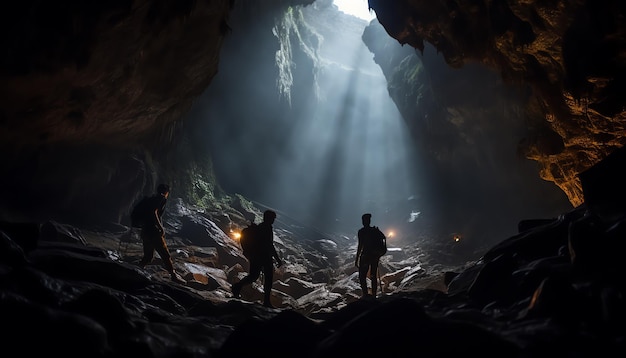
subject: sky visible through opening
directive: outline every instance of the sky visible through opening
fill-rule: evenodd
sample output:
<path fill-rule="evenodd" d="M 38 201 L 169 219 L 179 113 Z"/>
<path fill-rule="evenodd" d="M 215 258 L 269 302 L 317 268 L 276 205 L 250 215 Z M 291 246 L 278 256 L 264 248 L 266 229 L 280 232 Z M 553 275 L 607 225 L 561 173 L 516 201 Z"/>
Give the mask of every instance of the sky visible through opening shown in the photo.
<path fill-rule="evenodd" d="M 368 21 L 369 21 L 376 17 L 374 11 L 369 12 L 368 0 L 334 0 L 334 4 L 338 7 L 339 10 L 343 12 Z"/>

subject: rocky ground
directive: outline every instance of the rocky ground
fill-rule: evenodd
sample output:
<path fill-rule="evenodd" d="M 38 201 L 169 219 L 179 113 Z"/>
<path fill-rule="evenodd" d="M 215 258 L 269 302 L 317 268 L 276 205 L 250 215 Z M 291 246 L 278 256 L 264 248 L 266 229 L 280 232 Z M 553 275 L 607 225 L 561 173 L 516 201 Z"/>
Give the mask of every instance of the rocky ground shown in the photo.
<path fill-rule="evenodd" d="M 285 264 L 276 270 L 272 299 L 274 306 L 283 309 L 291 309 L 311 317 L 321 316 L 338 310 L 361 297 L 358 275 L 354 262 L 357 241 L 354 237 L 336 236 L 325 238 L 319 233 L 286 223 L 284 218 L 275 228 L 275 244 Z M 168 218 L 168 243 L 177 271 L 188 281 L 184 288 L 216 304 L 231 301 L 231 284 L 247 275 L 248 263 L 243 256 L 233 230 L 217 226 L 211 215 L 191 210 L 179 200 L 175 208 Z M 394 243 L 390 240 L 388 254 L 381 259 L 379 295 L 389 295 L 398 291 L 430 287 L 444 292 L 448 290 L 443 283 L 443 276 L 446 271 L 458 270 L 472 262 L 443 265 L 432 258 L 454 257 L 450 246 L 436 245 L 423 240 L 407 244 Z M 136 265 L 142 257 L 142 247 L 139 238 L 139 230 L 117 225 L 108 230 L 96 229 L 78 230 L 86 245 L 104 250 L 109 258 L 120 263 Z M 153 279 L 170 284 L 169 274 L 163 269 L 159 256 L 143 270 Z M 262 276 L 254 285 L 245 287 L 242 293 L 242 302 L 262 303 Z"/>
<path fill-rule="evenodd" d="M 230 283 L 244 276 L 246 263 L 235 241 L 201 213 L 188 210 L 178 201 L 169 220 L 168 235 L 176 266 L 188 282 L 185 286 L 172 282 L 156 260 L 144 270 L 134 264 L 140 257 L 140 247 L 126 227 L 112 225 L 108 228 L 82 229 L 60 223 L 3 223 L 0 256 L 0 298 L 5 351 L 11 356 L 38 354 L 61 354 L 67 357 L 239 357 L 253 352 L 286 357 L 334 357 L 358 355 L 413 356 L 418 353 L 427 357 L 466 354 L 499 357 L 529 357 L 551 355 L 574 357 L 624 355 L 625 349 L 623 266 L 619 262 L 625 228 L 623 219 L 607 221 L 582 206 L 553 220 L 530 220 L 520 226 L 525 230 L 488 250 L 479 260 L 454 268 L 435 265 L 421 248 L 392 248 L 382 262 L 383 293 L 376 299 L 361 299 L 353 263 L 354 244 L 325 238 L 311 242 L 289 241 L 286 229 L 277 229 L 276 243 L 284 258 L 285 266 L 277 271 L 272 297 L 275 309 L 262 307 L 260 283 L 242 292 L 242 299 L 230 298 Z"/>

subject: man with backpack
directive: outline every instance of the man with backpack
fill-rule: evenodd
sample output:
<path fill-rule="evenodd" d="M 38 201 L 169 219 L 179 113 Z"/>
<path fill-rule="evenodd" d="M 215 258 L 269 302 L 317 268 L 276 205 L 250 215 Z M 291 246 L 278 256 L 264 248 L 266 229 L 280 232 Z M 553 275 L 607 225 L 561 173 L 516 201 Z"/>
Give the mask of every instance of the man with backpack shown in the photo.
<path fill-rule="evenodd" d="M 362 291 L 362 297 L 368 297 L 367 278 L 367 274 L 369 270 L 372 292 L 371 296 L 376 297 L 377 291 L 377 278 L 378 266 L 380 257 L 386 253 L 386 236 L 375 226 L 371 226 L 371 214 L 367 213 L 362 215 L 362 221 L 363 227 L 359 230 L 357 235 L 358 239 L 357 251 L 355 261 L 355 265 L 358 269 L 359 275 L 359 281 Z"/>
<path fill-rule="evenodd" d="M 253 237 L 248 238 L 255 241 L 254 246 L 254 252 L 249 252 L 247 255 L 249 262 L 249 274 L 238 282 L 232 285 L 232 291 L 233 297 L 240 298 L 241 289 L 246 285 L 251 284 L 259 278 L 261 272 L 263 272 L 264 278 L 264 306 L 273 308 L 270 300 L 273 281 L 273 270 L 274 272 L 273 259 L 275 258 L 277 262 L 277 267 L 282 267 L 282 261 L 278 255 L 273 242 L 273 225 L 277 214 L 271 210 L 266 210 L 263 215 L 263 222 L 257 225 L 254 229 Z"/>
<path fill-rule="evenodd" d="M 157 186 L 157 193 L 147 199 L 145 217 L 142 221 L 141 228 L 141 238 L 143 246 L 143 257 L 138 266 L 144 267 L 152 261 L 154 256 L 154 251 L 156 251 L 162 259 L 163 265 L 170 274 L 172 280 L 183 284 L 187 282 L 175 272 L 170 253 L 165 240 L 165 230 L 162 222 L 162 218 L 170 191 L 170 187 L 164 183 Z"/>

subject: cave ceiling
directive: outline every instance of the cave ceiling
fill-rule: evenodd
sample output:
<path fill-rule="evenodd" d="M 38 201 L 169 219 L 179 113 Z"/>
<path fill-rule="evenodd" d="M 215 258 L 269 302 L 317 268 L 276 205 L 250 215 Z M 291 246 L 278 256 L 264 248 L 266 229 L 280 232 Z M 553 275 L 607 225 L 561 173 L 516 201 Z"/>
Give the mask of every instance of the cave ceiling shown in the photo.
<path fill-rule="evenodd" d="M 2 16 L 2 39 L 4 51 L 0 75 L 0 117 L 3 128 L 0 139 L 5 146 L 36 146 L 68 141 L 134 143 L 140 138 L 167 135 L 168 128 L 188 110 L 192 102 L 209 84 L 218 69 L 220 47 L 223 37 L 229 30 L 227 20 L 232 4 L 228 0 L 208 1 L 180 1 L 118 0 L 114 1 L 63 1 L 47 2 L 25 1 L 5 4 Z"/>

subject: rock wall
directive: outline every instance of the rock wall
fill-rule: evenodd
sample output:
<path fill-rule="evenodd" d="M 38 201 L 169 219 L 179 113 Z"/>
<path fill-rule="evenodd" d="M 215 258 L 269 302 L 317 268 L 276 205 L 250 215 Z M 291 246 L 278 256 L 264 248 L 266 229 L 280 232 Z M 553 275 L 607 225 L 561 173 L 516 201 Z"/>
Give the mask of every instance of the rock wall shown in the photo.
<path fill-rule="evenodd" d="M 13 2 L 2 12 L 3 42 L 7 56 L 3 56 L 0 74 L 0 104 L 3 129 L 0 137 L 5 146 L 34 146 L 65 142 L 95 142 L 122 145 L 135 144 L 138 139 L 156 138 L 157 143 L 172 138 L 172 125 L 188 110 L 192 100 L 206 88 L 217 71 L 221 43 L 228 30 L 229 1 L 136 1 L 122 0 L 105 3 L 94 1 L 41 3 L 32 1 Z"/>
<path fill-rule="evenodd" d="M 408 125 L 425 163 L 421 170 L 429 174 L 427 194 L 442 228 L 447 228 L 446 238 L 454 230 L 468 237 L 489 237 L 498 238 L 508 234 L 521 218 L 538 217 L 552 217 L 572 208 L 566 196 L 558 187 L 538 176 L 536 164 L 518 153 L 518 143 L 529 133 L 524 112 L 526 89 L 503 82 L 499 74 L 483 65 L 474 63 L 453 69 L 432 46 L 427 44 L 423 54 L 409 45 L 399 46 L 396 40 L 390 37 L 375 19 L 365 30 L 363 38 L 387 78 L 389 92 Z M 439 237 L 442 233 L 430 233 L 430 236 Z"/>
<path fill-rule="evenodd" d="M 626 121 L 624 88 L 626 84 L 623 74 L 626 64 L 624 60 L 626 26 L 623 20 L 626 9 L 626 5 L 619 1 L 464 1 L 436 2 L 417 0 L 394 1 L 370 0 L 369 4 L 388 33 L 402 44 L 407 44 L 423 52 L 427 43 L 431 43 L 452 67 L 462 67 L 472 62 L 482 63 L 498 71 L 507 83 L 524 84 L 531 88 L 524 108 L 528 131 L 518 148 L 526 157 L 539 162 L 539 176 L 558 185 L 567 195 L 572 205 L 576 206 L 584 202 L 578 174 L 626 143 L 624 128 Z"/>
<path fill-rule="evenodd" d="M 139 195 L 151 193 L 160 181 L 172 184 L 173 196 L 180 196 L 194 203 L 219 206 L 220 189 L 212 172 L 212 165 L 206 153 L 197 153 L 189 139 L 190 124 L 183 124 L 183 117 L 209 85 L 218 71 L 223 39 L 231 33 L 230 15 L 233 8 L 270 12 L 294 4 L 306 4 L 312 1 L 286 1 L 269 5 L 259 1 L 144 1 L 122 0 L 110 2 L 69 0 L 50 3 L 30 1 L 7 3 L 0 17 L 0 30 L 4 52 L 0 68 L 0 164 L 4 169 L 0 182 L 4 199 L 0 209 L 0 216 L 6 219 L 49 219 L 98 222 L 123 222 L 129 208 Z"/>

